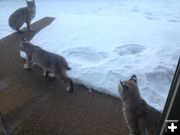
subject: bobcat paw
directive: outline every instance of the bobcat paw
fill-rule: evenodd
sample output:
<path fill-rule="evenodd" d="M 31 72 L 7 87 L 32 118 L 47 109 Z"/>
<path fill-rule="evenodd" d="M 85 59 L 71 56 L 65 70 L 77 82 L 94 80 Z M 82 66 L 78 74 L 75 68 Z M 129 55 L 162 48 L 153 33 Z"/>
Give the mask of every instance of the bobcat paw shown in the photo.
<path fill-rule="evenodd" d="M 73 92 L 73 88 L 71 86 L 67 86 L 66 89 L 67 92 L 69 93 Z"/>
<path fill-rule="evenodd" d="M 48 76 L 49 72 L 47 71 L 48 72 L 43 72 L 43 76 L 46 77 Z"/>
<path fill-rule="evenodd" d="M 33 32 L 33 29 L 31 28 L 28 29 L 29 32 Z"/>
<path fill-rule="evenodd" d="M 27 64 L 24 64 L 23 67 L 24 69 L 28 70 L 32 69 L 30 67 L 29 68 Z"/>
<path fill-rule="evenodd" d="M 53 78 L 55 78 L 55 74 L 54 73 L 50 73 L 49 72 L 48 77 Z"/>
<path fill-rule="evenodd" d="M 71 90 L 70 86 L 67 86 L 66 89 L 67 92 L 70 92 Z"/>
<path fill-rule="evenodd" d="M 71 79 L 70 81 L 70 85 L 66 87 L 66 91 L 70 93 L 71 92 L 72 92 L 74 88 L 73 87 L 73 83 Z"/>

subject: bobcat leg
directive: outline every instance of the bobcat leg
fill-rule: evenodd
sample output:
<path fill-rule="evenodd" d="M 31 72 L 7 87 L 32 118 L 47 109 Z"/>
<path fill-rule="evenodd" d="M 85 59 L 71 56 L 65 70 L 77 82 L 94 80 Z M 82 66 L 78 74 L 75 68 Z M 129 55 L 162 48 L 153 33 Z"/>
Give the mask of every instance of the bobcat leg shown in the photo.
<path fill-rule="evenodd" d="M 32 32 L 33 30 L 30 25 L 31 22 L 26 22 L 28 31 Z"/>
<path fill-rule="evenodd" d="M 69 78 L 63 78 L 61 79 L 64 84 L 65 84 L 66 90 L 68 92 L 72 92 L 73 90 L 74 89 L 72 80 Z"/>
<path fill-rule="evenodd" d="M 43 75 L 44 77 L 48 77 L 49 73 L 49 71 L 45 68 L 43 68 Z"/>
<path fill-rule="evenodd" d="M 69 81 L 69 86 L 66 87 L 66 91 L 68 92 L 72 92 L 74 88 L 73 83 L 73 81 L 69 78 L 67 78 L 68 83 Z"/>
<path fill-rule="evenodd" d="M 31 57 L 27 55 L 26 64 L 23 65 L 23 68 L 27 70 L 30 70 L 32 68 L 33 64 L 32 65 Z"/>

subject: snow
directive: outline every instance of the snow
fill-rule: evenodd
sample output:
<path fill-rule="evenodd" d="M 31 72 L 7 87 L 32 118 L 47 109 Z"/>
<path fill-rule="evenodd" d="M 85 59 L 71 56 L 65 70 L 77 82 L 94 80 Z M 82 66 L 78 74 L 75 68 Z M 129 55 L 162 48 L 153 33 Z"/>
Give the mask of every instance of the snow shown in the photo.
<path fill-rule="evenodd" d="M 36 35 L 31 42 L 45 49 L 63 56 L 66 58 L 72 70 L 68 71 L 68 75 L 72 78 L 75 83 L 84 85 L 88 88 L 116 97 L 120 97 L 117 88 L 120 81 L 129 79 L 131 75 L 136 74 L 138 78 L 138 84 L 142 97 L 151 105 L 161 110 L 163 109 L 170 87 L 177 62 L 179 58 L 180 46 L 180 2 L 176 0 L 143 0 L 114 0 L 110 1 L 106 0 L 100 0 L 86 1 L 78 0 L 74 1 L 70 0 L 53 1 L 47 0 L 42 1 L 36 0 L 37 10 L 37 15 L 35 20 L 47 16 L 56 17 L 55 21 Z M 20 56 L 25 57 L 22 52 Z M 4 1 L 0 1 L 0 4 Z"/>

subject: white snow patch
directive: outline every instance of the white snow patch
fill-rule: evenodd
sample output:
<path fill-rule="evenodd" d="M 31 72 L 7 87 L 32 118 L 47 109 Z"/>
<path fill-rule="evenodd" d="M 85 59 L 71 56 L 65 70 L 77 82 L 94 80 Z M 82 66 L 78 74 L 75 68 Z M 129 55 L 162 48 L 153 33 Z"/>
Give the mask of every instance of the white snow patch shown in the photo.
<path fill-rule="evenodd" d="M 128 1 L 120 0 L 103 0 L 84 1 L 80 0 L 73 1 L 71 0 L 52 1 L 48 0 L 36 0 L 37 10 L 37 15 L 35 20 L 47 16 L 51 16 L 57 18 L 52 24 L 37 34 L 31 42 L 47 50 L 64 56 L 67 60 L 72 70 L 68 72 L 69 76 L 72 77 L 74 82 L 85 85 L 90 89 L 93 89 L 116 97 L 120 97 L 117 88 L 120 80 L 128 80 L 132 74 L 136 74 L 138 78 L 138 82 L 141 94 L 146 101 L 153 106 L 161 110 L 163 109 L 168 93 L 178 59 L 180 50 L 180 1 L 174 0 L 143 0 L 126 0 Z M 3 14 L 1 19 L 0 30 L 4 29 L 3 34 L 0 34 L 0 37 L 10 30 L 6 20 L 12 10 L 24 4 L 15 4 L 8 0 L 0 0 L 0 7 L 2 9 L 7 10 L 7 16 Z M 5 4 L 9 4 L 12 6 L 2 6 L 1 3 Z"/>

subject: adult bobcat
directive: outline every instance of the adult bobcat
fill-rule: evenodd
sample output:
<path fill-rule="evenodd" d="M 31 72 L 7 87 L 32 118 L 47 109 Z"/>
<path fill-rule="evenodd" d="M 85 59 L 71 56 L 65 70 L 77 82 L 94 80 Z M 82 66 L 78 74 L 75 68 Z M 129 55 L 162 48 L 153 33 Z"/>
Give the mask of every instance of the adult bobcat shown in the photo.
<path fill-rule="evenodd" d="M 61 56 L 47 51 L 39 47 L 32 44 L 28 41 L 21 41 L 20 46 L 20 50 L 25 52 L 26 54 L 26 64 L 24 64 L 24 69 L 30 69 L 34 66 L 32 65 L 37 65 L 43 69 L 43 75 L 46 76 L 53 77 L 57 77 L 58 80 L 62 82 L 66 85 L 66 91 L 70 92 L 73 91 L 73 83 L 71 79 L 67 76 L 66 71 L 71 69 L 68 65 L 68 64 L 64 57 Z"/>
<path fill-rule="evenodd" d="M 136 75 L 133 75 L 129 80 L 120 82 L 119 87 L 118 85 L 118 90 L 120 94 L 123 105 L 123 111 L 125 118 L 126 123 L 127 123 L 130 135 L 155 135 L 156 133 L 157 128 L 159 124 L 161 116 L 161 112 L 160 112 L 151 106 L 146 103 L 142 98 L 139 92 L 138 86 L 137 83 L 137 79 Z"/>
<path fill-rule="evenodd" d="M 20 30 L 20 28 L 25 22 L 27 25 L 27 27 L 29 31 L 32 31 L 31 26 L 30 28 L 31 20 L 35 17 L 36 11 L 35 1 L 34 0 L 30 1 L 26 0 L 27 6 L 28 7 L 24 7 L 17 10 L 12 14 L 10 16 L 8 22 L 9 20 L 9 25 L 10 27 L 18 32 L 24 32 Z"/>

